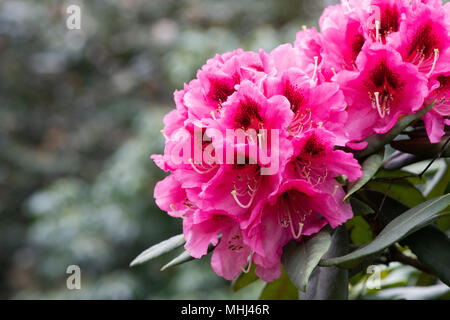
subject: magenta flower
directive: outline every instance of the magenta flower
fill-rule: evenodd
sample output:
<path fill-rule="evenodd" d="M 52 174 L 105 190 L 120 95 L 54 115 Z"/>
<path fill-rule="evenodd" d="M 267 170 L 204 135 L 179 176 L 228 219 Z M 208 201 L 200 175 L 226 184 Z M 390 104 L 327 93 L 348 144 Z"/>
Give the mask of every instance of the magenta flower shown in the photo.
<path fill-rule="evenodd" d="M 416 67 L 409 63 L 403 62 L 400 54 L 390 47 L 375 43 L 364 47 L 357 61 L 358 71 L 343 71 L 337 75 L 336 80 L 341 86 L 348 103 L 348 122 L 346 128 L 353 140 L 360 140 L 365 138 L 373 132 L 384 133 L 393 127 L 400 115 L 413 113 L 422 107 L 425 98 L 428 94 L 427 81 L 426 77 L 418 71 Z"/>
<path fill-rule="evenodd" d="M 426 105 L 435 101 L 433 108 L 424 116 L 424 120 L 428 136 L 431 143 L 438 143 L 441 139 L 445 132 L 445 125 L 450 125 L 450 71 L 448 72 L 437 76 L 431 81 L 433 85 L 430 93 L 425 102 Z"/>
<path fill-rule="evenodd" d="M 448 64 L 448 60 L 442 59 L 443 55 L 447 54 L 450 44 L 450 35 L 449 14 L 439 7 L 428 4 L 416 3 L 414 8 L 400 26 L 398 33 L 390 39 L 389 43 L 401 53 L 403 60 L 415 64 L 421 72 L 425 73 L 428 77 L 442 64 Z"/>
<path fill-rule="evenodd" d="M 361 167 L 353 155 L 338 147 L 366 148 L 368 135 L 387 133 L 401 117 L 414 113 L 434 101 L 434 108 L 423 117 L 431 143 L 440 142 L 446 125 L 450 125 L 450 78 L 449 57 L 450 5 L 443 6 L 439 0 L 416 1 L 396 0 L 350 0 L 326 9 L 319 20 L 320 30 L 304 28 L 298 33 L 294 44 L 282 44 L 270 52 L 247 52 L 240 49 L 211 58 L 197 73 L 197 77 L 174 94 L 176 109 L 165 116 L 163 134 L 166 140 L 164 154 L 151 156 L 158 166 L 170 174 L 156 185 L 154 195 L 157 205 L 173 217 L 182 218 L 186 249 L 192 257 L 200 258 L 213 248 L 211 266 L 217 274 L 231 281 L 242 271 L 256 264 L 255 273 L 265 281 L 272 281 L 280 276 L 283 247 L 290 241 L 299 241 L 318 232 L 327 225 L 335 229 L 353 216 L 350 204 L 344 201 L 344 187 L 336 181 L 354 181 L 362 176 Z"/>

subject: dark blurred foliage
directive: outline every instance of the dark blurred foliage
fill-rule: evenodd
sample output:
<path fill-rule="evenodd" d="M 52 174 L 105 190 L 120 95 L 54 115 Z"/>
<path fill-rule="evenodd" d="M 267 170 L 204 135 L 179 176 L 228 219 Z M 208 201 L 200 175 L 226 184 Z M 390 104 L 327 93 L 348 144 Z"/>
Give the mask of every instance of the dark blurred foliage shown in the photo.
<path fill-rule="evenodd" d="M 215 276 L 209 266 L 208 258 L 161 273 L 158 268 L 167 260 L 161 259 L 133 269 L 128 268 L 129 262 L 146 247 L 181 231 L 180 221 L 172 219 L 156 208 L 152 196 L 154 184 L 164 176 L 149 158 L 149 154 L 162 152 L 163 140 L 159 133 L 162 126 L 161 118 L 172 105 L 172 92 L 195 76 L 195 71 L 212 55 L 240 47 L 251 50 L 262 48 L 269 50 L 282 42 L 293 41 L 302 24 L 314 25 L 323 7 L 337 1 L 299 0 L 147 0 L 97 1 L 22 0 L 1 0 L 0 8 L 0 298 L 240 298 L 257 298 L 256 289 L 249 289 L 237 295 L 232 293 L 227 282 Z M 82 290 L 66 290 L 66 267 L 73 264 L 80 265 L 82 273 Z M 67 30 L 65 8 L 70 4 L 81 5 L 82 30 Z"/>

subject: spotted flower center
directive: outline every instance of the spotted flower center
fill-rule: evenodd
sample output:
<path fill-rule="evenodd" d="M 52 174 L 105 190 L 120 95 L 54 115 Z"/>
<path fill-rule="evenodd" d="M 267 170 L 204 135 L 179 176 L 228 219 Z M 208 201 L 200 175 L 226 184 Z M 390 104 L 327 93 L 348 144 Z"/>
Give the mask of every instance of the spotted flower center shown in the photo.
<path fill-rule="evenodd" d="M 301 90 L 298 86 L 293 85 L 288 81 L 287 81 L 284 88 L 283 95 L 287 98 L 291 105 L 291 109 L 294 114 L 293 119 L 290 124 L 288 130 L 292 135 L 297 135 L 303 132 L 306 126 L 312 127 L 311 114 L 311 110 L 307 106 L 307 101 Z"/>
<path fill-rule="evenodd" d="M 280 196 L 277 202 L 278 220 L 279 225 L 285 228 L 290 228 L 290 231 L 294 239 L 299 239 L 302 233 L 302 231 L 306 218 L 314 212 L 312 210 L 301 205 L 301 204 L 305 204 L 306 195 L 294 189 L 290 189 L 292 190 L 287 191 Z"/>
<path fill-rule="evenodd" d="M 399 79 L 399 75 L 390 69 L 385 60 L 382 60 L 370 73 L 366 84 L 369 89 L 369 97 L 372 103 L 372 107 L 377 110 L 381 118 L 384 118 L 386 114 L 389 115 L 395 96 L 395 92 L 401 89 L 403 85 Z"/>
<path fill-rule="evenodd" d="M 301 152 L 295 159 L 293 163 L 295 172 L 303 179 L 309 182 L 311 185 L 316 186 L 324 182 L 328 175 L 328 171 L 324 162 L 320 158 L 324 156 L 326 152 L 326 148 L 318 139 L 315 135 L 312 135 L 306 142 Z"/>
<path fill-rule="evenodd" d="M 396 5 L 392 7 L 388 6 L 384 7 L 381 13 L 380 20 L 375 22 L 374 27 L 370 31 L 370 35 L 374 40 L 383 42 L 384 44 L 386 41 L 386 37 L 390 34 L 399 31 L 399 24 L 400 14 Z"/>
<path fill-rule="evenodd" d="M 263 120 L 260 114 L 260 108 L 259 104 L 255 101 L 248 97 L 245 97 L 240 103 L 238 109 L 234 118 L 234 128 L 241 128 L 245 130 L 251 128 L 257 130 L 263 127 Z"/>

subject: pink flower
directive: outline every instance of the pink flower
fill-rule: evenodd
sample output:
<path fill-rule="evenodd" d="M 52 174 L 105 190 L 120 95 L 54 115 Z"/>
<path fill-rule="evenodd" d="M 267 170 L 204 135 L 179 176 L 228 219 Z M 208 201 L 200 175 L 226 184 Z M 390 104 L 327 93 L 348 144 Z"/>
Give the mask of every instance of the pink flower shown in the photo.
<path fill-rule="evenodd" d="M 367 35 L 365 36 L 362 21 L 362 12 L 359 6 L 354 7 L 348 4 L 346 5 L 337 5 L 326 8 L 319 21 L 319 23 L 323 39 L 324 49 L 323 58 L 326 64 L 322 69 L 325 74 L 328 74 L 328 80 L 333 74 L 343 70 L 354 70 L 356 67 L 356 60 L 360 52 L 366 41 Z"/>
<path fill-rule="evenodd" d="M 281 70 L 276 75 L 269 77 L 263 82 L 265 95 L 269 97 L 280 95 L 286 97 L 290 104 L 290 107 L 293 113 L 293 117 L 289 124 L 288 129 L 290 135 L 294 136 L 313 128 L 323 127 L 333 132 L 338 138 L 336 145 L 344 145 L 349 140 L 343 126 L 347 118 L 345 97 L 336 83 L 325 82 L 318 85 L 300 70 L 294 67 L 286 70 Z M 283 59 L 282 55 L 279 59 Z"/>
<path fill-rule="evenodd" d="M 448 119 L 450 116 L 450 71 L 446 73 L 438 75 L 431 82 L 433 83 L 431 92 L 425 101 L 425 105 L 435 102 L 433 108 L 424 116 L 424 120 L 428 136 L 431 143 L 439 143 L 445 132 L 445 125 L 450 125 L 450 120 Z"/>
<path fill-rule="evenodd" d="M 390 47 L 374 43 L 364 47 L 356 62 L 359 71 L 343 71 L 336 76 L 336 81 L 340 84 L 348 103 L 348 121 L 346 127 L 350 137 L 355 141 L 364 139 L 373 132 L 380 134 L 388 131 L 394 126 L 400 115 L 414 113 L 423 106 L 424 98 L 428 95 L 427 80 L 423 73 L 418 72 L 416 67 L 403 61 L 399 53 Z"/>
<path fill-rule="evenodd" d="M 274 195 L 270 196 L 262 209 L 260 215 L 246 231 L 249 245 L 254 249 L 253 259 L 257 266 L 255 273 L 265 281 L 271 281 L 281 274 L 281 263 L 282 247 L 292 239 L 300 241 L 302 236 L 307 236 L 318 232 L 328 223 L 334 228 L 353 216 L 350 205 L 342 202 L 344 193 L 333 179 L 323 183 L 320 190 L 315 188 L 305 180 L 295 179 L 285 181 Z"/>
<path fill-rule="evenodd" d="M 389 43 L 399 51 L 405 61 L 415 64 L 421 72 L 425 73 L 428 77 L 442 64 L 447 65 L 449 61 L 441 58 L 446 55 L 450 45 L 450 26 L 448 22 L 449 17 L 447 13 L 440 7 L 424 4 L 416 2 L 414 8 L 400 26 L 399 32 L 390 39 Z"/>

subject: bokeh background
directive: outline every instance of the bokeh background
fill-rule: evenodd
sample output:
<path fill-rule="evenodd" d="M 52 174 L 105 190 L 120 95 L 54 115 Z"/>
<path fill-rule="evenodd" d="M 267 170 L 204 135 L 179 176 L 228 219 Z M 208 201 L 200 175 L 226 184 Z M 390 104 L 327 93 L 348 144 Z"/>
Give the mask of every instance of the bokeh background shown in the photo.
<path fill-rule="evenodd" d="M 247 50 L 272 49 L 282 42 L 292 42 L 302 25 L 315 26 L 324 7 L 337 2 L 332 0 L 100 0 L 93 1 L 28 0 L 0 0 L 0 298 L 5 299 L 185 299 L 256 299 L 262 284 L 257 282 L 237 293 L 233 293 L 228 282 L 216 276 L 209 266 L 209 257 L 163 272 L 158 269 L 171 258 L 164 257 L 135 268 L 129 268 L 130 261 L 142 251 L 151 245 L 181 232 L 181 221 L 169 217 L 155 206 L 153 195 L 154 184 L 165 176 L 148 157 L 152 154 L 162 152 L 164 139 L 160 134 L 162 116 L 173 107 L 172 92 L 195 76 L 195 72 L 210 56 L 240 47 Z M 71 4 L 81 5 L 81 30 L 67 30 L 65 8 Z M 81 269 L 81 290 L 67 290 L 66 285 L 66 267 L 77 264 Z M 402 279 L 409 281 L 414 270 L 408 269 Z"/>

